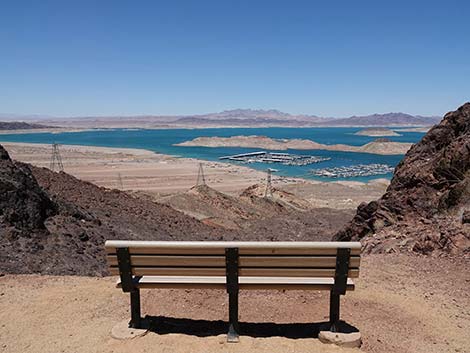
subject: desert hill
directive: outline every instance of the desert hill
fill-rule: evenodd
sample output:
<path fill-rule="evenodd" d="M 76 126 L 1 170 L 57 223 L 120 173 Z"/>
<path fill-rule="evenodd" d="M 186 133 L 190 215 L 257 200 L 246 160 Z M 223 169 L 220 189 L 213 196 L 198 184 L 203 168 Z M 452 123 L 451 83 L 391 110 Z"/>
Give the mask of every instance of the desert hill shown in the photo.
<path fill-rule="evenodd" d="M 232 196 L 217 191 L 206 185 L 199 185 L 186 192 L 162 198 L 157 198 L 157 202 L 166 204 L 177 210 L 194 217 L 209 225 L 236 233 L 236 238 L 242 240 L 327 240 L 353 216 L 351 210 L 336 210 L 324 208 L 314 208 L 306 201 L 287 192 L 273 188 L 272 193 L 274 197 L 264 198 L 265 185 L 256 184 L 244 190 L 239 196 Z"/>
<path fill-rule="evenodd" d="M 360 205 L 352 222 L 334 237 L 339 240 L 355 240 L 362 239 L 367 249 L 374 252 L 415 251 L 423 253 L 446 252 L 470 255 L 470 114 L 470 103 L 466 103 L 457 110 L 446 114 L 441 123 L 430 130 L 419 143 L 413 146 L 396 168 L 395 173 L 386 193 L 377 201 Z"/>
<path fill-rule="evenodd" d="M 254 185 L 243 192 L 240 197 L 229 195 L 216 190 L 206 185 L 198 185 L 185 192 L 157 199 L 156 201 L 169 205 L 173 208 L 203 221 L 203 222 L 229 229 L 241 229 L 246 225 L 248 220 L 260 220 L 269 217 L 275 217 L 289 214 L 293 207 L 277 198 L 264 198 L 264 188 L 260 185 Z"/>
<path fill-rule="evenodd" d="M 185 192 L 158 199 L 157 201 L 168 205 L 177 210 L 201 220 L 206 223 L 228 229 L 240 229 L 245 221 L 249 219 L 262 218 L 262 211 L 265 215 L 267 210 L 261 210 L 247 202 L 244 202 L 238 198 L 218 191 L 206 185 L 198 185 Z M 277 209 L 278 212 L 283 210 Z"/>
<path fill-rule="evenodd" d="M 240 198 L 249 202 L 253 204 L 259 204 L 262 202 L 261 206 L 265 209 L 266 207 L 264 203 L 269 202 L 279 205 L 279 206 L 290 210 L 301 211 L 306 211 L 312 208 L 311 204 L 307 201 L 291 193 L 281 189 L 274 187 L 271 188 L 271 193 L 272 197 L 266 198 L 264 197 L 266 193 L 266 186 L 261 184 L 255 184 L 242 191 Z"/>

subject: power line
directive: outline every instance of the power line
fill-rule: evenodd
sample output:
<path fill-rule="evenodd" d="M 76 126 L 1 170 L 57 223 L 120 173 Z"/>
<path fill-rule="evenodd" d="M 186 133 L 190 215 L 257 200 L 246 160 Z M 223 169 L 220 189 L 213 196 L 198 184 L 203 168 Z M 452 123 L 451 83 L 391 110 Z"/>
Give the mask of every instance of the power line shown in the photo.
<path fill-rule="evenodd" d="M 53 171 L 57 171 L 64 171 L 62 160 L 59 149 L 59 144 L 53 143 L 52 146 L 52 151 L 50 165 L 50 169 Z"/>
<path fill-rule="evenodd" d="M 269 168 L 267 170 L 266 187 L 265 191 L 264 198 L 271 198 L 273 197 L 272 190 L 272 172 L 274 172 L 277 170 Z"/>
<path fill-rule="evenodd" d="M 118 186 L 118 189 L 123 190 L 124 186 L 123 188 L 123 181 L 121 175 L 121 173 L 118 173 L 118 178 L 117 182 Z"/>
<path fill-rule="evenodd" d="M 202 185 L 206 185 L 205 175 L 204 174 L 203 167 L 202 163 L 199 163 L 198 177 L 197 178 L 196 186 Z"/>

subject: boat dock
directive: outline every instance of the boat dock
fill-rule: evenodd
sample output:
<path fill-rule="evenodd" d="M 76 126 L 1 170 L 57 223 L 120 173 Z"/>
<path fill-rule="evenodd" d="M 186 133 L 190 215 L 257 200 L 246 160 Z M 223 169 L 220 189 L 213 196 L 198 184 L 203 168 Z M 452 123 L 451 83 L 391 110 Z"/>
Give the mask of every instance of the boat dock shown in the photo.
<path fill-rule="evenodd" d="M 319 169 L 314 169 L 310 171 L 311 174 L 319 177 L 340 178 L 357 177 L 361 177 L 387 174 L 393 172 L 394 168 L 388 165 L 382 164 L 360 164 L 358 165 L 349 166 L 345 167 L 339 167 Z"/>
<path fill-rule="evenodd" d="M 239 162 L 244 163 L 276 163 L 285 165 L 296 166 L 303 166 L 318 163 L 324 161 L 330 160 L 331 158 L 322 157 L 305 155 L 297 155 L 286 153 L 272 152 L 260 151 L 256 151 L 258 152 L 253 152 L 241 154 L 219 157 L 220 160 L 227 160 Z"/>

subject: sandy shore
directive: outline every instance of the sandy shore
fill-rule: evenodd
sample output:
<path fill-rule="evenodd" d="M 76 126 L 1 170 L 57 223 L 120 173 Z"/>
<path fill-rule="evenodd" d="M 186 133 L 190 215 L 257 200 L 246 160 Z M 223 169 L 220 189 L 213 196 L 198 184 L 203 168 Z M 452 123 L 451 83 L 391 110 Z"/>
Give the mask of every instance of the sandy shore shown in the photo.
<path fill-rule="evenodd" d="M 413 127 L 407 128 L 398 128 L 394 129 L 394 131 L 401 132 L 421 132 L 426 133 L 434 126 L 428 126 L 424 127 L 417 127 L 411 128 Z"/>
<path fill-rule="evenodd" d="M 45 127 L 47 128 L 26 129 L 4 130 L 0 130 L 0 135 L 11 134 L 21 134 L 42 133 L 53 133 L 74 132 L 78 132 L 96 130 L 104 130 L 102 129 L 81 128 L 77 128 L 57 127 L 58 128 L 50 127 Z"/>
<path fill-rule="evenodd" d="M 377 137 L 397 136 L 401 136 L 401 135 L 390 129 L 384 128 L 367 128 L 354 133 L 354 135 L 362 136 Z"/>
<path fill-rule="evenodd" d="M 60 150 L 65 171 L 83 180 L 88 181 L 104 187 L 144 192 L 159 196 L 163 196 L 185 191 L 196 184 L 198 175 L 199 163 L 202 163 L 207 184 L 217 190 L 233 194 L 238 194 L 244 189 L 256 183 L 265 183 L 266 173 L 246 167 L 227 163 L 203 161 L 187 158 L 178 158 L 145 150 L 135 149 L 79 146 L 61 145 Z M 273 176 L 273 186 L 282 188 L 310 201 L 314 207 L 349 208 L 354 208 L 361 202 L 379 198 L 384 192 L 389 181 L 381 179 L 367 183 L 353 182 L 325 182 Z M 13 143 L 2 143 L 13 159 L 43 167 L 50 167 L 51 146 L 43 144 Z"/>

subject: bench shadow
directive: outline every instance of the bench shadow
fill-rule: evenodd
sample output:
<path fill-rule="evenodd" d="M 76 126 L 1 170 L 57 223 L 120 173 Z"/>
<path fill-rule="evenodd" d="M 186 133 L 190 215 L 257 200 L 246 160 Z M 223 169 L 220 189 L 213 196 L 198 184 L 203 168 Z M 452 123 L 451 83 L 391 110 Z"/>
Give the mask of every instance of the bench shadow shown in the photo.
<path fill-rule="evenodd" d="M 228 328 L 228 322 L 220 320 L 199 320 L 176 318 L 161 316 L 146 316 L 145 319 L 149 326 L 149 331 L 159 334 L 165 334 L 176 333 L 190 335 L 200 337 L 206 337 L 227 334 Z M 277 336 L 281 337 L 294 339 L 307 338 L 317 338 L 320 331 L 328 327 L 328 322 L 310 323 L 289 323 L 285 324 L 271 323 L 262 323 L 240 322 L 240 335 L 254 337 L 273 337 Z M 359 332 L 357 328 L 341 320 L 339 331 L 345 333 Z"/>

